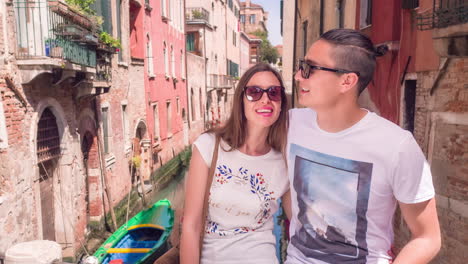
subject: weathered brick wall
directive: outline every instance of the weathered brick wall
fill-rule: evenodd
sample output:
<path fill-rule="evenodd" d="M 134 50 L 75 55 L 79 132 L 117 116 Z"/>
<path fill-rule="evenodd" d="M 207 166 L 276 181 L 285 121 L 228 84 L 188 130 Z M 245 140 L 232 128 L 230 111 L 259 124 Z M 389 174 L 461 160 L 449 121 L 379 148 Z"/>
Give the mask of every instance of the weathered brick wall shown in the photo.
<path fill-rule="evenodd" d="M 123 61 L 118 61 L 118 54 L 114 55 L 112 62 L 112 86 L 109 93 L 99 96 L 100 104 L 108 104 L 110 111 L 111 138 L 110 139 L 110 153 L 102 157 L 105 159 L 115 157 L 115 162 L 106 167 L 107 183 L 111 192 L 113 206 L 117 205 L 120 201 L 126 197 L 132 186 L 129 165 L 132 153 L 131 146 L 136 133 L 137 127 L 140 121 L 146 121 L 146 99 L 144 83 L 144 63 L 139 62 L 130 58 L 130 52 L 128 43 L 123 42 Z M 126 103 L 127 122 L 128 120 L 126 131 L 123 130 L 123 114 L 122 105 Z M 122 33 L 123 39 L 127 39 L 129 32 L 127 27 L 122 27 Z M 143 139 L 149 139 L 148 130 L 145 123 L 146 134 L 143 135 Z M 126 16 L 123 22 L 128 23 Z M 124 13 L 128 16 L 128 9 Z M 103 124 L 101 119 L 100 124 Z"/>
<path fill-rule="evenodd" d="M 73 253 L 73 247 L 78 247 L 73 235 L 74 231 L 83 234 L 86 218 L 85 203 L 86 187 L 82 159 L 79 142 L 80 138 L 77 132 L 77 108 L 72 96 L 74 88 L 69 85 L 63 85 L 55 86 L 51 84 L 50 76 L 44 75 L 36 79 L 28 85 L 23 85 L 22 76 L 15 59 L 15 21 L 13 8 L 10 1 L 5 6 L 1 0 L 0 23 L 0 96 L 5 115 L 5 124 L 8 137 L 8 146 L 0 151 L 0 231 L 9 236 L 0 236 L 0 255 L 4 254 L 7 248 L 16 243 L 42 238 L 41 201 L 35 152 L 36 132 L 40 109 L 53 102 L 55 110 L 60 115 L 56 117 L 64 132 L 61 139 L 63 156 L 60 160 L 60 172 L 54 184 L 55 194 L 62 193 L 61 198 L 54 201 L 56 209 L 56 216 L 65 215 L 58 221 L 63 221 L 56 230 L 57 240 L 70 250 L 65 251 Z"/>
<path fill-rule="evenodd" d="M 70 249 L 71 255 L 74 248 L 79 246 L 71 234 L 72 230 L 79 234 L 83 234 L 86 223 L 86 209 L 85 199 L 86 191 L 85 176 L 77 131 L 77 116 L 72 94 L 73 89 L 70 85 L 53 86 L 48 76 L 39 77 L 31 85 L 22 85 L 10 77 L 19 72 L 13 63 L 10 71 L 3 75 L 11 81 L 7 81 L 3 78 L 0 92 L 5 113 L 6 128 L 8 135 L 8 147 L 0 153 L 2 161 L 2 179 L 6 184 L 2 186 L 5 201 L 0 205 L 2 213 L 0 219 L 11 219 L 0 225 L 1 230 L 7 231 L 13 236 L 3 236 L 0 240 L 0 250 L 3 251 L 14 243 L 42 238 L 41 228 L 40 199 L 40 192 L 38 186 L 38 174 L 35 153 L 36 128 L 37 122 L 40 117 L 37 111 L 40 106 L 44 106 L 51 100 L 59 105 L 59 108 L 52 106 L 62 117 L 56 116 L 57 120 L 63 130 L 61 141 L 63 155 L 60 159 L 59 173 L 60 183 L 53 185 L 57 192 L 64 192 L 60 199 L 54 200 L 56 212 L 67 216 L 63 219 L 62 227 L 57 227 L 57 240 Z"/>
<path fill-rule="evenodd" d="M 432 263 L 449 264 L 465 264 L 468 258 L 468 59 L 453 59 L 449 62 L 446 73 L 442 75 L 434 94 L 430 96 L 430 91 L 438 72 L 424 72 L 418 73 L 416 106 L 414 135 L 430 162 L 434 185 L 436 190 L 437 207 L 442 233 L 442 248 L 440 254 Z M 395 245 L 400 248 L 411 237 L 399 213 L 395 217 Z"/>
<path fill-rule="evenodd" d="M 0 78 L 0 95 L 5 115 L 5 122 L 8 139 L 8 148 L 0 150 L 0 220 L 0 231 L 5 234 L 13 234 L 6 236 L 0 236 L 0 254 L 5 252 L 7 248 L 16 242 L 31 239 L 38 235 L 38 224 L 34 208 L 35 203 L 34 190 L 32 189 L 31 164 L 31 158 L 29 155 L 29 147 L 27 143 L 29 127 L 27 124 L 31 117 L 25 113 L 25 109 L 16 95 L 9 89 L 5 79 L 5 73 Z"/>

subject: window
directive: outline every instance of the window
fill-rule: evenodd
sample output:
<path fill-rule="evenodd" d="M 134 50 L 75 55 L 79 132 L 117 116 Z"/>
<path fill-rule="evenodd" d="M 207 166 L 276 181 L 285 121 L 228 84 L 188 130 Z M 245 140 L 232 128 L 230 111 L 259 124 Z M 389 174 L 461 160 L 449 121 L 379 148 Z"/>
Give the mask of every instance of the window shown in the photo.
<path fill-rule="evenodd" d="M 250 48 L 250 63 L 257 63 L 258 61 L 258 50 L 257 46 L 253 46 L 253 44 Z"/>
<path fill-rule="evenodd" d="M 173 47 L 171 44 L 171 74 L 174 79 L 176 77 L 175 70 L 175 57 Z"/>
<path fill-rule="evenodd" d="M 37 135 L 36 139 L 37 161 L 42 164 L 48 161 L 55 160 L 60 157 L 61 153 L 60 142 L 60 137 L 55 115 L 53 114 L 52 109 L 48 107 L 43 112 L 37 125 Z M 47 173 L 41 174 L 47 176 Z"/>
<path fill-rule="evenodd" d="M 121 107 L 122 113 L 122 127 L 124 142 L 126 146 L 128 142 L 128 122 L 127 109 L 127 105 L 126 103 L 122 103 Z"/>
<path fill-rule="evenodd" d="M 195 101 L 195 97 L 194 92 L 192 87 L 191 89 L 190 99 L 191 105 L 191 115 L 192 121 L 196 120 Z"/>
<path fill-rule="evenodd" d="M 161 0 L 161 16 L 163 17 L 167 17 L 167 11 L 166 0 Z"/>
<path fill-rule="evenodd" d="M 371 25 L 372 21 L 372 1 L 370 0 L 361 0 L 360 3 L 360 28 L 363 28 L 368 26 Z"/>
<path fill-rule="evenodd" d="M 180 99 L 178 96 L 176 99 L 176 105 L 177 113 L 179 116 L 180 112 Z"/>
<path fill-rule="evenodd" d="M 184 8 L 183 1 L 179 1 L 179 10 L 178 8 L 179 16 L 179 29 L 182 33 L 184 31 L 184 27 L 183 29 L 184 24 L 184 20 L 185 12 Z"/>
<path fill-rule="evenodd" d="M 233 0 L 228 0 L 228 5 L 232 12 L 233 8 Z"/>
<path fill-rule="evenodd" d="M 250 15 L 250 24 L 255 24 L 256 22 L 256 15 L 254 14 L 252 15 Z"/>
<path fill-rule="evenodd" d="M 185 79 L 185 57 L 183 51 L 184 50 L 180 50 L 180 54 L 181 54 L 180 58 L 181 74 L 181 78 L 184 79 Z"/>
<path fill-rule="evenodd" d="M 188 32 L 187 35 L 186 41 L 187 51 L 194 53 L 200 56 L 201 56 L 199 40 L 200 39 L 199 34 L 198 32 Z"/>
<path fill-rule="evenodd" d="M 233 32 L 232 36 L 233 40 L 233 44 L 235 47 L 237 42 L 236 37 L 236 33 L 233 29 L 232 34 Z"/>
<path fill-rule="evenodd" d="M 148 33 L 147 38 L 146 52 L 147 56 L 147 69 L 149 77 L 154 77 L 154 68 L 153 53 L 152 42 Z"/>
<path fill-rule="evenodd" d="M 169 99 L 166 103 L 166 109 L 167 127 L 167 137 L 173 136 L 172 135 L 172 114 L 171 103 Z"/>
<path fill-rule="evenodd" d="M 122 0 L 117 0 L 116 7 L 117 26 L 117 37 L 121 44 L 122 42 L 122 4 Z M 121 63 L 123 60 L 123 52 L 121 47 L 120 50 L 118 53 L 118 59 Z"/>
<path fill-rule="evenodd" d="M 165 76 L 168 77 L 169 70 L 168 63 L 169 65 L 167 50 L 167 46 L 165 42 L 164 43 L 163 49 L 164 57 L 164 64 L 165 72 Z"/>
<path fill-rule="evenodd" d="M 156 103 L 152 105 L 153 115 L 153 136 L 154 140 L 158 140 L 160 136 L 159 116 L 158 104 Z"/>
<path fill-rule="evenodd" d="M 238 77 L 238 68 L 239 68 L 238 64 L 235 63 L 230 60 L 227 60 L 228 75 L 235 77 Z"/>
<path fill-rule="evenodd" d="M 200 117 L 202 118 L 204 114 L 203 107 L 204 103 L 203 105 L 202 92 L 201 88 L 199 88 L 199 102 L 198 102 L 200 110 Z"/>
<path fill-rule="evenodd" d="M 110 1 L 108 0 L 96 0 L 94 6 L 94 10 L 96 11 L 96 15 L 101 16 L 102 16 L 103 19 L 102 30 L 108 33 L 112 33 L 112 14 L 110 6 Z"/>
<path fill-rule="evenodd" d="M 171 0 L 167 1 L 167 7 L 169 11 L 167 12 L 168 18 L 168 19 L 172 19 L 173 17 L 173 11 L 171 3 Z"/>
<path fill-rule="evenodd" d="M 245 24 L 245 15 L 243 14 L 244 15 L 240 15 L 240 22 L 243 24 Z"/>
<path fill-rule="evenodd" d="M 127 133 L 127 126 L 128 128 L 127 119 L 127 104 L 122 103 L 122 129 L 124 137 L 124 140 Z"/>
<path fill-rule="evenodd" d="M 101 109 L 102 119 L 103 132 L 104 148 L 104 153 L 107 154 L 110 152 L 110 132 L 109 107 L 104 107 Z"/>
<path fill-rule="evenodd" d="M 187 33 L 186 43 L 186 47 L 187 51 L 195 51 L 195 33 L 193 32 L 189 32 L 191 33 Z"/>

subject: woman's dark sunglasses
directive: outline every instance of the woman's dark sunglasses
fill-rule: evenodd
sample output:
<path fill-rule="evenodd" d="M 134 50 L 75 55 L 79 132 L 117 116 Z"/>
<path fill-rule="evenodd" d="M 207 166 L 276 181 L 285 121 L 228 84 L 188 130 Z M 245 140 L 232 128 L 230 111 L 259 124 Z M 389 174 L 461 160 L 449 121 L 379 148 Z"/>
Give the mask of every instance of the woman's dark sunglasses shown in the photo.
<path fill-rule="evenodd" d="M 246 96 L 247 100 L 252 101 L 252 102 L 257 101 L 261 99 L 263 95 L 263 93 L 267 93 L 268 98 L 272 101 L 281 101 L 282 97 L 282 90 L 285 89 L 281 86 L 271 86 L 267 89 L 263 89 L 257 86 L 247 86 L 244 88 L 244 92 Z"/>
<path fill-rule="evenodd" d="M 299 71 L 300 69 L 302 78 L 307 79 L 308 79 L 312 71 L 313 70 L 317 70 L 328 71 L 338 73 L 354 73 L 358 76 L 360 76 L 360 73 L 355 71 L 351 71 L 340 69 L 335 69 L 319 66 L 313 65 L 304 60 L 299 60 L 298 63 L 298 69 Z"/>

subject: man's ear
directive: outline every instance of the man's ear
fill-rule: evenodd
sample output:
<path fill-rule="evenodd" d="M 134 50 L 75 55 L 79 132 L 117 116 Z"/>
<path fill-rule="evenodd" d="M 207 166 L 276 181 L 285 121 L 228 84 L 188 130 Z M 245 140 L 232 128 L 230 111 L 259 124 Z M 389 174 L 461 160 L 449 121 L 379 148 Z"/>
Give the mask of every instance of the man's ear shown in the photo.
<path fill-rule="evenodd" d="M 342 75 L 341 84 L 341 92 L 344 93 L 348 92 L 348 91 L 357 86 L 359 79 L 359 78 L 356 73 L 347 73 Z"/>

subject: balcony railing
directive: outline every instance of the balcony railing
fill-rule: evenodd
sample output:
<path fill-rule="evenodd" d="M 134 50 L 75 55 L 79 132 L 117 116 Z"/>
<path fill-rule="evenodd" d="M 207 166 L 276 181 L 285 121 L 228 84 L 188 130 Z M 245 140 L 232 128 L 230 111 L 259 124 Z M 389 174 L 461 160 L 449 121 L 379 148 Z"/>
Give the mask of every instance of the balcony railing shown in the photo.
<path fill-rule="evenodd" d="M 225 89 L 232 88 L 233 82 L 233 77 L 225 75 L 211 74 L 209 74 L 209 81 L 208 86 L 209 88 L 218 89 Z"/>
<path fill-rule="evenodd" d="M 425 12 L 421 13 L 417 16 L 417 25 L 419 30 L 430 30 L 436 28 L 443 28 L 459 24 L 468 23 L 468 2 L 463 0 L 434 0 L 433 8 Z"/>
<path fill-rule="evenodd" d="M 92 22 L 86 17 L 68 8 L 66 4 L 59 1 L 37 0 L 19 1 L 14 2 L 17 33 L 17 59 L 24 59 L 42 58 L 47 57 L 64 59 L 76 64 L 92 67 L 96 67 L 96 47 L 98 40 L 92 30 L 93 26 Z"/>
<path fill-rule="evenodd" d="M 209 12 L 205 9 L 201 7 L 197 7 L 199 8 L 186 8 L 186 18 L 187 22 L 202 22 L 209 23 L 210 21 L 210 16 Z"/>

